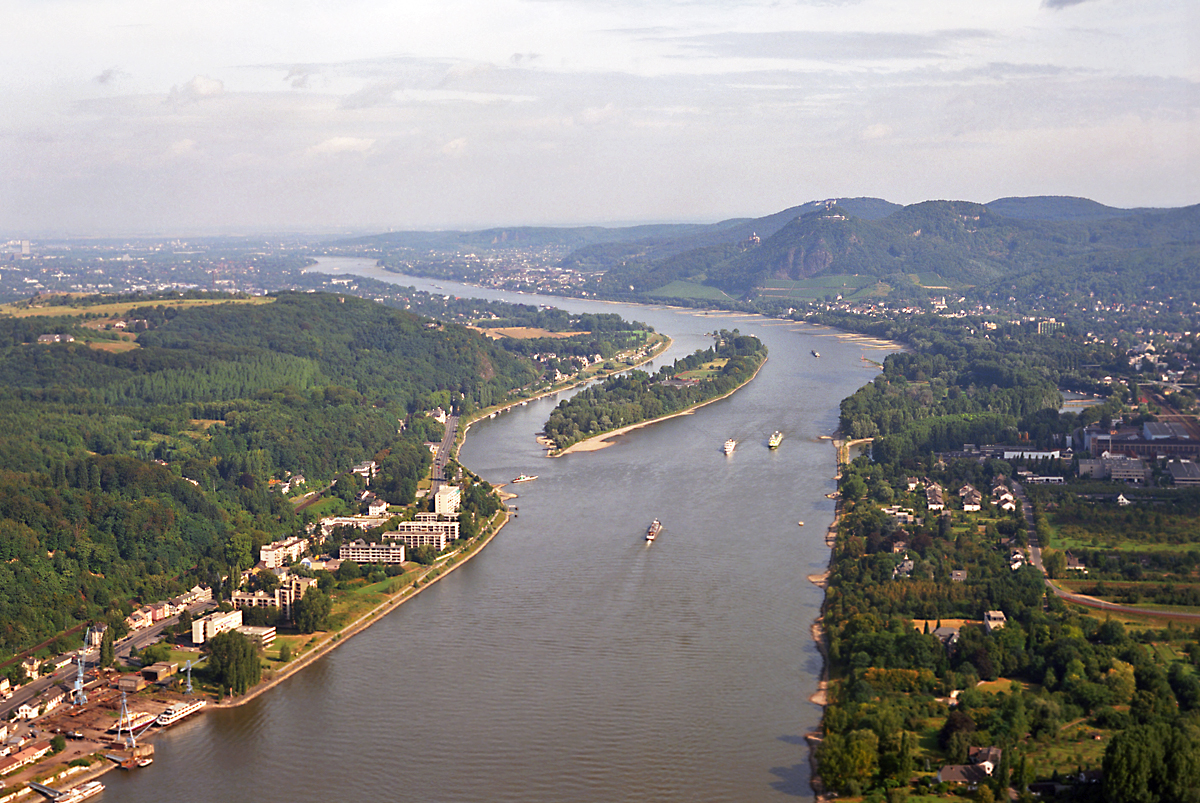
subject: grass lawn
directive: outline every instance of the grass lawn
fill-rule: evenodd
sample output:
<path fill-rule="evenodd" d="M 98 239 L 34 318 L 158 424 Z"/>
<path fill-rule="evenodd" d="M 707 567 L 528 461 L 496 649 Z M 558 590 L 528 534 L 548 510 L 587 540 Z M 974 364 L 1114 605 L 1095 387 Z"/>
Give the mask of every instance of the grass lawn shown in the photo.
<path fill-rule="evenodd" d="M 723 358 L 705 364 L 699 368 L 683 372 L 677 376 L 681 379 L 689 379 L 704 380 L 709 379 L 719 374 L 720 370 L 727 364 L 728 360 Z"/>
<path fill-rule="evenodd" d="M 656 298 L 668 299 L 673 298 L 705 299 L 710 300 L 732 300 L 730 296 L 717 288 L 696 283 L 679 280 L 675 280 L 655 290 L 647 291 L 644 295 Z"/>
<path fill-rule="evenodd" d="M 1087 721 L 1077 721 L 1064 726 L 1054 738 L 1024 741 L 1021 746 L 1028 759 L 1032 763 L 1039 778 L 1049 777 L 1056 768 L 1060 773 L 1073 772 L 1079 767 L 1088 768 L 1099 768 L 1102 764 L 1104 752 L 1113 733 L 1088 725 Z M 1099 741 L 1091 737 L 1093 733 L 1101 734 Z"/>
<path fill-rule="evenodd" d="M 1013 683 L 1017 683 L 1024 691 L 1034 691 L 1040 687 L 1040 685 L 1007 678 L 998 678 L 998 680 L 981 682 L 976 688 L 980 691 L 991 693 L 1009 693 Z"/>
<path fill-rule="evenodd" d="M 331 516 L 345 515 L 346 507 L 345 502 L 338 498 L 332 497 L 326 497 L 310 506 L 306 509 L 313 513 L 315 517 L 319 519 Z"/>
<path fill-rule="evenodd" d="M 334 600 L 331 613 L 328 619 L 327 629 L 331 631 L 340 630 L 388 599 L 386 594 L 368 590 L 369 586 L 349 592 L 340 592 Z"/>
<path fill-rule="evenodd" d="M 113 353 L 120 353 L 139 349 L 140 345 L 134 341 L 124 340 L 115 341 L 105 340 L 85 340 L 86 345 L 93 349 Z"/>

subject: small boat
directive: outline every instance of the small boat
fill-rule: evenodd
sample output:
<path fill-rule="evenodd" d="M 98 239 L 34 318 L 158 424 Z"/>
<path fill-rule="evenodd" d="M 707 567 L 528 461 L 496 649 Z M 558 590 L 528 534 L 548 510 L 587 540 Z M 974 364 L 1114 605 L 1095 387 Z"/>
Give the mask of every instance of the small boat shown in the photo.
<path fill-rule="evenodd" d="M 645 540 L 648 542 L 653 542 L 661 531 L 662 529 L 662 523 L 656 518 L 649 527 L 646 533 Z"/>
<path fill-rule="evenodd" d="M 518 483 L 529 482 L 538 479 L 538 475 L 532 475 L 522 474 L 515 478 L 510 482 L 514 483 Z"/>
<path fill-rule="evenodd" d="M 768 443 L 769 448 L 774 449 L 780 445 L 784 437 L 782 433 L 777 430 L 770 437 Z"/>
<path fill-rule="evenodd" d="M 737 442 L 735 439 L 729 438 L 724 444 L 724 453 L 728 455 L 732 454 L 736 448 Z"/>
<path fill-rule="evenodd" d="M 800 520 L 802 521 L 798 521 L 798 526 L 804 526 L 804 521 Z"/>
<path fill-rule="evenodd" d="M 814 358 L 820 358 L 820 354 L 816 350 L 812 350 L 811 353 Z"/>

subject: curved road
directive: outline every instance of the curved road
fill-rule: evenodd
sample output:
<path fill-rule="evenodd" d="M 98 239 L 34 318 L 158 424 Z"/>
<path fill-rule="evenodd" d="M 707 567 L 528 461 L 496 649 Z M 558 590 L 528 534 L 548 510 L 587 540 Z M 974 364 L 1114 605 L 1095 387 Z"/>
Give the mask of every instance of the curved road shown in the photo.
<path fill-rule="evenodd" d="M 1108 610 L 1129 614 L 1147 615 L 1155 617 L 1187 621 L 1200 621 L 1200 613 L 1180 612 L 1170 612 L 1120 605 L 1065 591 L 1057 586 L 1046 576 L 1044 581 L 1046 585 L 1056 596 L 1067 601 L 1095 609 Z M 1015 497 L 1020 501 L 1025 520 L 1030 548 L 1030 561 L 1045 577 L 1046 571 L 1042 561 L 1041 550 L 1033 520 L 1032 508 L 1022 486 L 1014 480 L 1012 484 Z"/>

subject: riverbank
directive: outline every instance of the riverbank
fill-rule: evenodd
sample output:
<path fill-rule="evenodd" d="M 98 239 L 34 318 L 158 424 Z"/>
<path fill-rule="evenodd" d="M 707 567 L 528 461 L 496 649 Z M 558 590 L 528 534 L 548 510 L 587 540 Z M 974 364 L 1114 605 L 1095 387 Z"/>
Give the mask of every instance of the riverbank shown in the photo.
<path fill-rule="evenodd" d="M 468 551 L 452 557 L 444 563 L 432 565 L 408 586 L 340 630 L 328 633 L 317 645 L 289 663 L 282 670 L 274 670 L 271 677 L 262 681 L 243 695 L 231 700 L 212 703 L 205 708 L 235 708 L 249 702 L 303 669 L 355 635 L 363 631 L 403 604 L 456 570 L 480 552 L 500 531 L 509 521 L 508 511 L 504 509 L 498 513 L 492 530 L 484 539 L 471 546 Z"/>
<path fill-rule="evenodd" d="M 549 457 L 560 457 L 570 453 L 598 451 L 612 445 L 612 439 L 631 431 L 657 423 L 681 416 L 693 414 L 698 409 L 729 397 L 755 379 L 767 361 L 765 357 L 754 373 L 743 382 L 724 394 L 696 404 L 678 412 L 640 422 L 603 433 L 595 435 L 559 451 L 554 451 L 551 444 Z"/>
<path fill-rule="evenodd" d="M 476 422 L 490 418 L 531 402 L 567 391 L 592 381 L 606 378 L 643 365 L 653 360 L 670 348 L 674 341 L 670 336 L 658 332 L 663 339 L 650 353 L 635 363 L 605 372 L 601 371 L 573 382 L 557 387 L 553 387 L 539 394 L 500 406 L 486 408 L 473 415 L 463 427 L 454 445 L 454 454 L 457 455 L 469 429 Z"/>
<path fill-rule="evenodd" d="M 816 691 L 809 698 L 810 702 L 823 708 L 827 706 L 830 666 L 823 613 L 810 626 L 810 635 L 822 657 L 822 670 Z M 834 516 L 825 536 L 826 546 L 830 549 L 829 564 L 823 573 L 810 575 L 807 579 L 827 593 L 837 532 L 843 510 L 843 500 L 837 492 L 831 495 L 835 500 Z M 819 774 L 819 763 L 817 751 L 823 739 L 823 731 L 819 728 L 804 735 L 809 748 L 810 782 L 818 803 L 824 803 L 829 800 Z M 840 481 L 843 466 L 848 462 L 848 451 L 854 445 L 869 441 L 872 439 L 845 440 L 838 431 L 830 439 L 835 451 L 835 480 Z"/>

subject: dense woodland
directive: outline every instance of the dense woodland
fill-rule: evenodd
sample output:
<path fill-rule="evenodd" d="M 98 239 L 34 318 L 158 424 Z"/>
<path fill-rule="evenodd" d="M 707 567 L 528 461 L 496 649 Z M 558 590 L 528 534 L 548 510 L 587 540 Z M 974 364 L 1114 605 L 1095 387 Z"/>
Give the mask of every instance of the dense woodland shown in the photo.
<path fill-rule="evenodd" d="M 1079 413 L 1059 413 L 1059 386 L 1087 387 L 1117 362 L 1105 347 L 1055 336 L 973 328 L 972 323 L 911 319 L 904 324 L 843 320 L 830 322 L 903 340 L 912 350 L 887 357 L 882 374 L 842 404 L 842 429 L 849 435 L 875 438 L 872 460 L 858 458 L 845 468 L 840 484 L 842 507 L 823 614 L 832 680 L 819 755 L 821 776 L 830 790 L 879 800 L 949 791 L 934 778 L 940 765 L 966 763 L 968 748 L 1001 746 L 1004 758 L 974 797 L 1000 800 L 1010 785 L 1029 800 L 1028 785 L 1040 781 L 1043 797 L 1121 801 L 1196 801 L 1200 795 L 1200 627 L 1135 619 L 1131 623 L 1071 606 L 1046 593 L 1042 573 L 1027 563 L 1012 567 L 1010 552 L 1027 544 L 1021 509 L 1011 514 L 985 502 L 980 513 L 965 513 L 955 491 L 969 483 L 987 495 L 996 482 L 1008 483 L 1019 466 L 996 459 L 938 457 L 967 443 L 1006 443 L 1059 448 L 1065 435 L 1084 423 L 1128 413 L 1136 392 L 1113 389 L 1107 402 Z M 1200 598 L 1200 540 L 1193 527 L 1198 496 L 1193 490 L 1129 491 L 1137 506 L 1125 512 L 1113 501 L 1122 488 L 1093 483 L 1030 489 L 1036 531 L 1052 576 L 1066 577 L 1065 545 L 1093 569 L 1085 591 L 1113 600 L 1194 606 Z M 927 509 L 924 483 L 940 483 L 950 501 L 944 514 Z M 989 635 L 981 624 L 985 611 L 1003 611 L 1008 624 Z M 881 509 L 893 505 L 913 511 L 918 520 L 904 525 Z M 1072 465 L 1038 461 L 1029 468 L 1071 475 Z M 958 629 L 956 641 L 946 644 L 933 632 L 944 624 Z M 1079 773 L 1090 769 L 1103 775 L 1099 782 Z M 909 477 L 922 480 L 910 491 Z"/>
<path fill-rule="evenodd" d="M 551 414 L 543 429 L 559 450 L 598 434 L 668 415 L 728 393 L 752 377 L 766 357 L 766 348 L 757 338 L 723 330 L 718 333 L 717 345 L 676 360 L 672 366 L 664 366 L 654 375 L 637 370 L 614 376 L 561 402 Z M 715 367 L 693 382 L 671 381 L 715 363 Z"/>
<path fill-rule="evenodd" d="M 147 323 L 135 349 L 115 354 L 78 343 L 35 345 L 37 334 L 79 326 L 78 318 L 0 319 L 0 488 L 0 656 L 22 650 L 92 619 L 122 620 L 132 603 L 158 600 L 199 582 L 217 584 L 219 576 L 254 564 L 260 544 L 301 532 L 305 523 L 287 498 L 269 489 L 269 481 L 303 473 L 311 489 L 321 487 L 361 460 L 380 459 L 379 494 L 393 503 L 410 503 L 430 460 L 424 441 L 441 438 L 442 426 L 424 412 L 438 405 L 464 413 L 506 398 L 538 377 L 540 369 L 478 333 L 349 296 L 282 294 L 271 303 L 176 308 L 167 303 L 150 305 L 132 314 Z"/>

